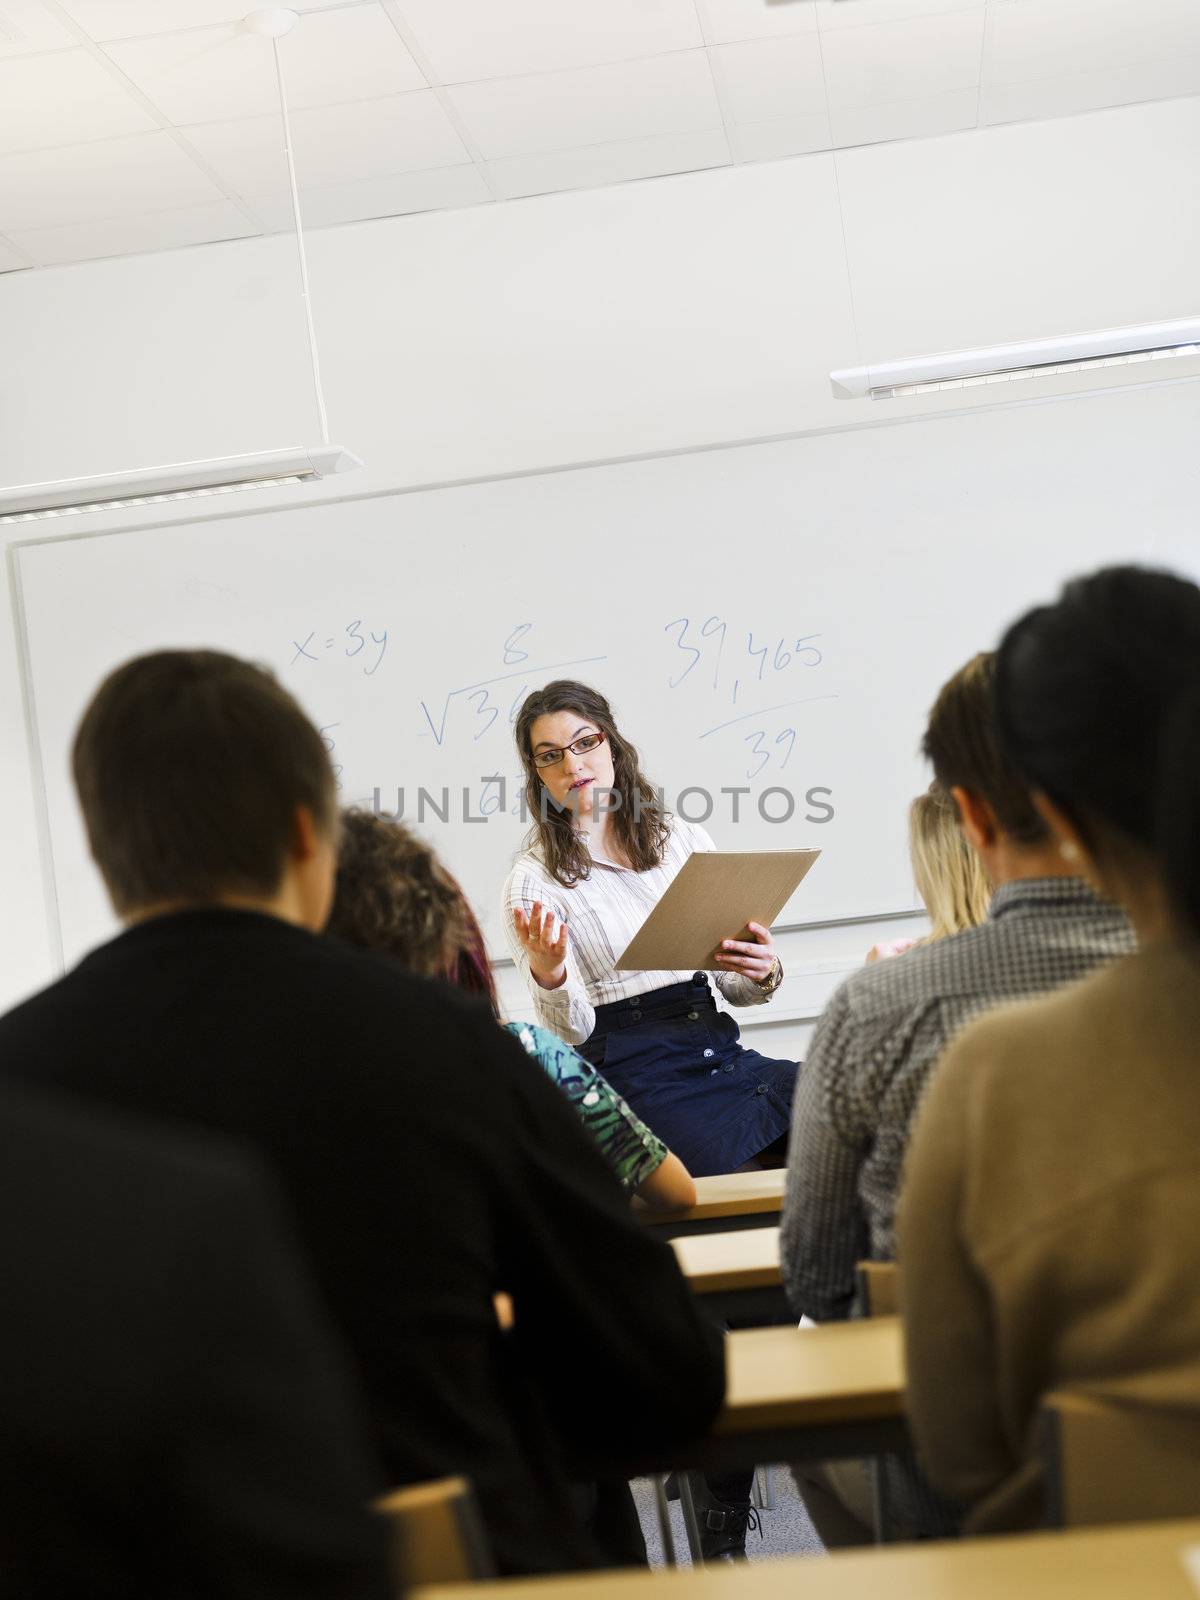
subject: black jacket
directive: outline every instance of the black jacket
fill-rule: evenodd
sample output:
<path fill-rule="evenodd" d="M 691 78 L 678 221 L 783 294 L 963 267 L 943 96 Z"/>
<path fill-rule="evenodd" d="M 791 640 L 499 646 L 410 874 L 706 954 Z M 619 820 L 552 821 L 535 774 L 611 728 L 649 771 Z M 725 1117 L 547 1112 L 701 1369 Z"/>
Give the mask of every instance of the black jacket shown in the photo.
<path fill-rule="evenodd" d="M 290 1199 L 320 1287 L 359 1364 L 382 1457 L 394 1483 L 462 1472 L 474 1479 L 502 1572 L 538 1571 L 587 1564 L 593 1556 L 561 1486 L 565 1469 L 583 1475 L 615 1454 L 643 1455 L 704 1429 L 722 1399 L 721 1340 L 702 1320 L 666 1246 L 649 1239 L 631 1219 L 619 1187 L 563 1097 L 476 1002 L 379 959 L 257 913 L 201 909 L 138 924 L 84 959 L 74 971 L 0 1020 L 0 1071 L 62 1086 L 117 1105 L 206 1125 L 245 1138 L 269 1158 Z M 514 1301 L 517 1327 L 505 1338 L 496 1327 L 491 1295 L 502 1288 Z"/>
<path fill-rule="evenodd" d="M 44 1104 L 7 1085 L 0 1091 L 0 1585 L 5 1600 L 200 1600 L 388 1600 L 385 1530 L 366 1508 L 374 1474 L 343 1362 L 319 1311 L 270 1188 L 243 1158 L 208 1140 L 113 1124 L 72 1100 Z"/>

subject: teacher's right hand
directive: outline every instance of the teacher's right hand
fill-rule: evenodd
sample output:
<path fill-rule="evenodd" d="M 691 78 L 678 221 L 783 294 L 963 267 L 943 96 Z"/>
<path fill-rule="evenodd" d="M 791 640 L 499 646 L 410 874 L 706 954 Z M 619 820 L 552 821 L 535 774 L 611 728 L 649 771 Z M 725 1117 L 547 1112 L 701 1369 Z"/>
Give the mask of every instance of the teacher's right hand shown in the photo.
<path fill-rule="evenodd" d="M 513 923 L 520 941 L 528 956 L 531 972 L 540 987 L 551 989 L 559 987 L 566 980 L 567 930 L 565 919 L 559 923 L 556 931 L 554 912 L 535 901 L 529 914 L 519 908 L 513 908 Z"/>

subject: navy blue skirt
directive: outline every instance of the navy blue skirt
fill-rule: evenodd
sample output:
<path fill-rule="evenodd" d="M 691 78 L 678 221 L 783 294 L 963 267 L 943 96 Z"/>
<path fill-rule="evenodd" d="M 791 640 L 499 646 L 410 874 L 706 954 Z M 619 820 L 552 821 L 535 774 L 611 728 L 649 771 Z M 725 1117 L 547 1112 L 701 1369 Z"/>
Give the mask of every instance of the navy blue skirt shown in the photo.
<path fill-rule="evenodd" d="M 798 1063 L 768 1058 L 740 1045 L 738 1025 L 728 1013 L 717 1009 L 706 974 L 696 972 L 692 979 L 596 1008 L 595 1030 L 579 1050 L 696 1176 L 730 1172 L 746 1163 L 788 1130 Z"/>

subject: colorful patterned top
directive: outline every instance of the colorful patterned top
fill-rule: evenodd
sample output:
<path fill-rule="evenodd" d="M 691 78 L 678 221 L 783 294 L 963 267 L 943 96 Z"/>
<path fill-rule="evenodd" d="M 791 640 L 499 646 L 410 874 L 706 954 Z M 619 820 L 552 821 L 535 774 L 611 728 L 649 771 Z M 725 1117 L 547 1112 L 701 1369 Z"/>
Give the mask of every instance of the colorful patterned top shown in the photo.
<path fill-rule="evenodd" d="M 538 1025 L 512 1022 L 505 1027 L 572 1102 L 626 1192 L 633 1192 L 659 1167 L 668 1153 L 666 1145 L 652 1133 L 593 1066 L 555 1035 Z"/>

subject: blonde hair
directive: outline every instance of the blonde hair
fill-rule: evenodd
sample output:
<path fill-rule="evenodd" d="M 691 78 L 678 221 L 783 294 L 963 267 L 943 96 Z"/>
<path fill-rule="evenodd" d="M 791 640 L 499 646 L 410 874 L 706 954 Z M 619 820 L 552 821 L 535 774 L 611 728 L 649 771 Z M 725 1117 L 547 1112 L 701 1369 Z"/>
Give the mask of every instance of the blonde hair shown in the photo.
<path fill-rule="evenodd" d="M 911 803 L 909 815 L 910 850 L 916 886 L 932 922 L 931 932 L 921 943 L 933 942 L 981 924 L 986 915 L 991 892 L 978 857 L 961 834 L 955 802 L 937 783 Z"/>

